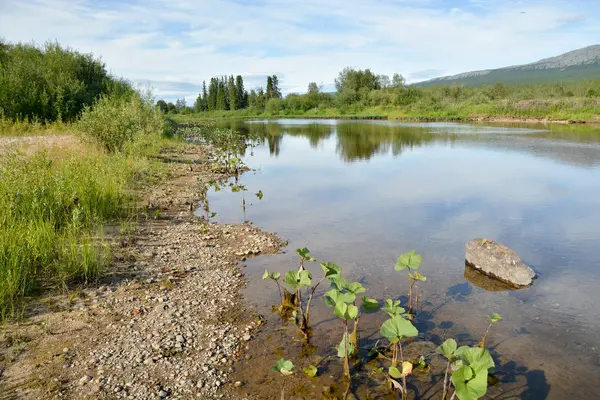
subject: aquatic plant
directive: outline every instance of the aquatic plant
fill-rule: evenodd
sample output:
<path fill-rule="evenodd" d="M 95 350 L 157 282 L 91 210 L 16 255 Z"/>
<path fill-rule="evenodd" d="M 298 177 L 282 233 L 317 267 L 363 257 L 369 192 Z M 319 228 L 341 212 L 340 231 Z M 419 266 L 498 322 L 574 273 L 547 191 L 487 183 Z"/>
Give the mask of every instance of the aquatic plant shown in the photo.
<path fill-rule="evenodd" d="M 403 399 L 407 399 L 407 392 L 406 377 L 412 370 L 412 363 L 405 361 L 403 355 L 402 345 L 400 341 L 404 338 L 409 337 L 413 337 L 418 335 L 418 331 L 410 321 L 406 319 L 401 315 L 396 315 L 382 323 L 380 332 L 382 336 L 388 339 L 392 346 L 392 356 L 391 365 L 389 369 L 390 381 L 395 389 L 400 387 Z M 401 387 L 393 378 L 402 379 Z M 398 361 L 402 367 L 401 371 L 397 369 Z"/>
<path fill-rule="evenodd" d="M 395 271 L 407 270 L 409 281 L 408 308 L 408 314 L 413 315 L 413 287 L 415 290 L 415 296 L 417 296 L 417 306 L 418 304 L 418 294 L 414 284 L 418 281 L 426 281 L 426 277 L 418 271 L 422 261 L 421 255 L 417 254 L 415 250 L 410 251 L 401 255 L 400 255 L 395 265 Z"/>
<path fill-rule="evenodd" d="M 283 375 L 286 376 L 292 375 L 295 368 L 295 367 L 291 360 L 287 360 L 283 358 L 280 358 L 273 367 L 272 370 L 279 372 Z"/>
<path fill-rule="evenodd" d="M 493 324 L 502 320 L 503 319 L 499 314 L 495 313 L 494 313 L 488 318 L 490 319 L 490 323 L 481 341 L 478 346 L 482 348 L 485 346 L 485 341 L 488 335 L 490 329 Z"/>
<path fill-rule="evenodd" d="M 397 270 L 407 269 L 410 282 L 408 311 L 401 306 L 400 300 L 386 299 L 381 306 L 378 299 L 360 296 L 360 305 L 357 304 L 358 295 L 365 292 L 366 288 L 359 282 L 350 282 L 342 277 L 342 268 L 330 262 L 320 262 L 323 275 L 317 282 L 313 284 L 313 276 L 305 267 L 306 262 L 315 260 L 306 247 L 296 251 L 300 261 L 297 269 L 286 272 L 283 281 L 291 291 L 284 290 L 282 294 L 280 284 L 281 274 L 265 271 L 262 279 L 272 279 L 278 286 L 281 299 L 280 310 L 292 308 L 292 318 L 308 338 L 310 309 L 315 292 L 321 283 L 328 279 L 330 287 L 323 296 L 326 305 L 333 308 L 333 313 L 341 322 L 341 338 L 336 347 L 337 356 L 343 361 L 344 377 L 349 380 L 345 395 L 349 392 L 352 381 L 350 360 L 361 355 L 357 334 L 361 314 L 377 312 L 380 308 L 390 317 L 380 326 L 380 334 L 389 341 L 391 356 L 389 357 L 379 350 L 377 343 L 369 353 L 369 357 L 377 354 L 379 358 L 390 361 L 386 370 L 382 367 L 376 369 L 377 373 L 385 372 L 385 378 L 392 390 L 400 390 L 403 400 L 408 398 L 407 377 L 415 372 L 426 373 L 430 370 L 430 366 L 423 355 L 414 359 L 408 360 L 404 358 L 402 341 L 407 338 L 415 337 L 420 334 L 411 321 L 417 317 L 411 313 L 411 300 L 417 297 L 416 281 L 425 281 L 425 277 L 418 271 L 423 258 L 413 250 L 400 256 L 395 268 Z M 471 347 L 467 346 L 457 347 L 455 339 L 449 339 L 436 349 L 436 353 L 447 359 L 443 387 L 442 400 L 446 400 L 451 392 L 451 400 L 477 400 L 487 393 L 487 379 L 489 370 L 494 367 L 494 363 L 488 351 L 484 347 L 491 325 L 503 319 L 499 314 L 494 313 L 489 317 L 491 321 L 479 345 Z M 312 377 L 316 375 L 318 369 L 311 365 L 303 370 L 306 376 Z M 305 307 L 302 298 L 302 291 L 308 287 L 308 298 Z M 354 324 L 353 329 L 348 328 L 351 320 Z"/>
<path fill-rule="evenodd" d="M 490 316 L 491 322 L 482 340 L 478 345 L 473 347 L 463 346 L 457 348 L 457 342 L 453 339 L 448 339 L 436 349 L 436 353 L 446 358 L 447 362 L 444 378 L 442 400 L 445 400 L 450 390 L 450 386 L 453 385 L 455 390 L 451 398 L 452 400 L 456 396 L 461 400 L 477 400 L 486 394 L 488 382 L 488 371 L 494 367 L 494 362 L 490 355 L 488 350 L 484 348 L 485 340 L 493 323 L 501 321 L 502 317 L 499 314 L 495 313 Z M 448 380 L 450 372 L 452 370 L 451 381 Z"/>

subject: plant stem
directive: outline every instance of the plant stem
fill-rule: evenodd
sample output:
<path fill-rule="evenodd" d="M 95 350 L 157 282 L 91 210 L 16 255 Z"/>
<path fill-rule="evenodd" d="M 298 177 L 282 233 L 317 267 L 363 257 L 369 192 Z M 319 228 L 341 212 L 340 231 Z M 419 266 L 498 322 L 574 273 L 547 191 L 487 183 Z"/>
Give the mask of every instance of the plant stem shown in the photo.
<path fill-rule="evenodd" d="M 355 320 L 354 318 L 354 323 L 353 330 L 351 334 L 351 341 L 355 348 L 356 349 L 358 349 L 358 343 L 357 330 L 360 316 L 356 316 L 358 317 Z"/>
<path fill-rule="evenodd" d="M 326 277 L 324 275 L 318 282 L 315 286 L 313 286 L 307 302 L 306 310 L 304 319 L 303 320 L 303 327 L 306 328 L 308 327 L 309 316 L 310 306 L 315 292 L 317 288 L 323 281 Z"/>
<path fill-rule="evenodd" d="M 298 324 L 298 315 L 300 318 L 300 322 L 304 317 L 303 308 L 302 303 L 301 292 L 299 288 L 297 291 L 297 299 L 300 312 L 297 316 L 297 319 L 296 323 Z"/>
<path fill-rule="evenodd" d="M 410 283 L 409 284 L 409 289 L 408 308 L 408 313 L 411 314 L 412 314 L 412 290 L 414 282 L 413 280 L 409 278 Z"/>
<path fill-rule="evenodd" d="M 396 367 L 397 363 L 397 343 L 394 343 L 392 347 L 393 352 L 392 353 L 392 367 Z"/>
<path fill-rule="evenodd" d="M 444 400 L 446 399 L 447 391 L 448 380 L 448 376 L 450 365 L 450 360 L 448 360 L 447 365 L 445 371 L 444 381 L 443 386 L 443 393 L 442 400 Z"/>
<path fill-rule="evenodd" d="M 348 337 L 347 324 L 347 320 L 343 319 L 343 329 L 345 344 L 344 370 L 345 376 L 346 376 L 350 379 L 349 363 L 348 352 Z"/>
<path fill-rule="evenodd" d="M 485 341 L 489 332 L 490 329 L 493 323 L 490 323 L 482 339 L 478 345 L 478 347 L 483 348 L 485 345 Z"/>
<path fill-rule="evenodd" d="M 419 299 L 418 290 L 418 286 L 415 286 L 415 297 L 416 303 L 415 307 L 416 313 L 418 313 L 419 307 Z"/>
<path fill-rule="evenodd" d="M 275 280 L 275 281 L 277 285 L 281 300 L 281 302 L 282 304 L 284 299 L 283 297 L 280 285 L 278 281 L 279 280 Z"/>
<path fill-rule="evenodd" d="M 453 394 L 450 399 L 450 400 L 454 400 L 454 399 L 456 395 L 456 391 L 455 390 Z"/>
<path fill-rule="evenodd" d="M 403 399 L 406 399 L 407 397 L 407 392 L 406 377 L 403 373 L 402 375 L 403 391 L 402 395 Z M 403 358 L 402 346 L 400 342 L 398 342 L 398 346 L 400 353 L 400 361 L 401 365 L 404 361 Z"/>

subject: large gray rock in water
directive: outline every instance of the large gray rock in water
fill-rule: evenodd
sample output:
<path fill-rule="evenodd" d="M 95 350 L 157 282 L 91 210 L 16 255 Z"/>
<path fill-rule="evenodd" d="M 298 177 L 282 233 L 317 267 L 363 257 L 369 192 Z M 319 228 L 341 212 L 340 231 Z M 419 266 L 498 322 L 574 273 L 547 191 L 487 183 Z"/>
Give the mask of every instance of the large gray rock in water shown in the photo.
<path fill-rule="evenodd" d="M 495 278 L 518 288 L 523 287 L 531 286 L 536 276 L 535 272 L 521 260 L 519 256 L 506 246 L 491 240 L 478 238 L 472 240 L 466 244 L 466 264 L 472 267 L 491 277 Z"/>

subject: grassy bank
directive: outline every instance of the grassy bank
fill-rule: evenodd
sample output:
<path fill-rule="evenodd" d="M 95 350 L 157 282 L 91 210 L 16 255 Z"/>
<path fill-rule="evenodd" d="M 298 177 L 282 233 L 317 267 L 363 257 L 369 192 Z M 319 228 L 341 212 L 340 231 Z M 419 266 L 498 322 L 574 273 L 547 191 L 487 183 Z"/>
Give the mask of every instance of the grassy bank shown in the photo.
<path fill-rule="evenodd" d="M 5 150 L 0 161 L 0 311 L 4 317 L 13 316 L 21 310 L 25 297 L 47 287 L 65 287 L 72 283 L 94 280 L 110 264 L 110 249 L 103 239 L 103 227 L 108 221 L 115 224 L 136 217 L 136 189 L 159 179 L 164 173 L 161 166 L 150 158 L 166 143 L 163 137 L 164 120 L 148 102 L 144 103 L 139 97 L 133 96 L 128 100 L 107 98 L 83 113 L 79 122 L 63 127 L 62 132 L 79 138 L 73 143 L 43 148 L 29 155 L 16 148 Z"/>
<path fill-rule="evenodd" d="M 26 298 L 48 288 L 64 288 L 74 283 L 94 281 L 111 263 L 111 249 L 104 237 L 106 224 L 126 227 L 129 221 L 140 215 L 137 209 L 137 196 L 141 187 L 154 183 L 165 176 L 166 168 L 154 159 L 164 146 L 169 144 L 167 119 L 155 106 L 150 95 L 137 92 L 128 83 L 110 77 L 101 63 L 90 55 L 83 55 L 53 44 L 40 48 L 30 45 L 8 45 L 0 42 L 0 82 L 9 82 L 12 86 L 1 85 L 0 96 L 0 143 L 0 313 L 3 319 L 21 315 Z M 36 135 L 53 137 L 23 138 Z"/>

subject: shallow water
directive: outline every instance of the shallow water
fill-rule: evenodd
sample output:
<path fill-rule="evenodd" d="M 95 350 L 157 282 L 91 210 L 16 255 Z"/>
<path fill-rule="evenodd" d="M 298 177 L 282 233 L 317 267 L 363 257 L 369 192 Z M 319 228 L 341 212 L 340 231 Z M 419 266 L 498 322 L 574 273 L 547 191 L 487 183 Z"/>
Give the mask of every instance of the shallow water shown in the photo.
<path fill-rule="evenodd" d="M 278 301 L 277 287 L 260 279 L 264 269 L 282 272 L 297 266 L 295 248 L 307 246 L 318 260 L 331 261 L 343 267 L 345 279 L 361 281 L 368 289 L 367 295 L 380 299 L 406 296 L 408 284 L 405 274 L 393 271 L 397 255 L 413 248 L 423 255 L 422 271 L 429 279 L 420 287 L 423 309 L 416 324 L 425 339 L 438 344 L 446 337 L 459 338 L 462 344 L 477 344 L 487 327 L 486 316 L 497 311 L 506 319 L 493 326 L 488 341 L 498 368 L 499 384 L 489 389 L 488 398 L 558 399 L 571 398 L 600 398 L 600 388 L 595 382 L 600 374 L 600 218 L 600 129 L 565 126 L 546 127 L 492 126 L 446 123 L 401 123 L 382 121 L 277 120 L 273 121 L 227 121 L 222 124 L 261 135 L 262 144 L 246 152 L 245 162 L 255 170 L 240 177 L 249 191 L 234 193 L 225 190 L 209 194 L 211 210 L 217 213 L 215 220 L 222 222 L 240 222 L 245 219 L 290 241 L 287 253 L 248 260 L 245 270 L 249 280 L 245 295 L 256 311 L 267 316 L 266 332 L 251 350 L 252 376 L 264 388 L 265 398 L 278 395 L 281 378 L 268 370 L 279 357 L 298 357 L 299 345 L 292 344 L 294 330 L 280 328 L 278 318 L 270 312 L 270 306 Z M 464 256 L 466 242 L 475 237 L 493 238 L 511 247 L 540 275 L 532 288 L 517 291 L 487 290 L 465 279 Z M 316 299 L 311 317 L 317 349 L 314 356 L 328 354 L 340 338 L 339 323 L 320 299 Z M 306 398 L 317 398 L 322 385 L 335 384 L 336 360 L 318 382 L 313 380 L 304 390 Z M 381 313 L 361 319 L 361 337 L 372 343 L 378 336 Z M 359 398 L 378 398 L 368 383 L 360 381 L 354 391 Z M 419 398 L 440 398 L 439 393 L 419 391 Z M 321 270 L 316 264 L 310 267 L 317 277 Z M 254 194 L 260 189 L 265 196 L 260 201 Z"/>

